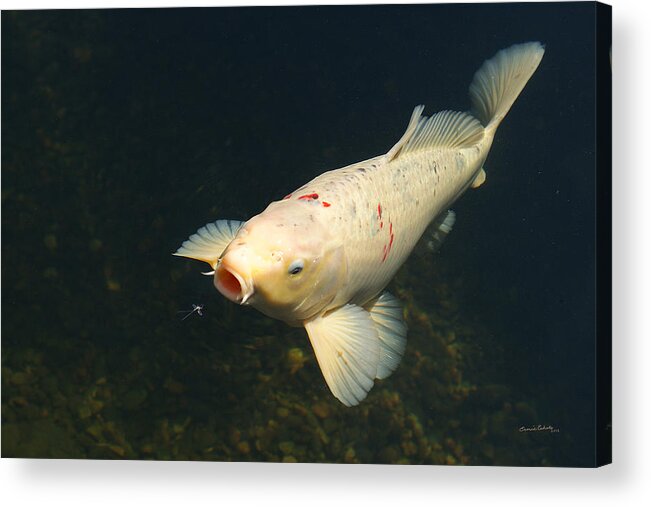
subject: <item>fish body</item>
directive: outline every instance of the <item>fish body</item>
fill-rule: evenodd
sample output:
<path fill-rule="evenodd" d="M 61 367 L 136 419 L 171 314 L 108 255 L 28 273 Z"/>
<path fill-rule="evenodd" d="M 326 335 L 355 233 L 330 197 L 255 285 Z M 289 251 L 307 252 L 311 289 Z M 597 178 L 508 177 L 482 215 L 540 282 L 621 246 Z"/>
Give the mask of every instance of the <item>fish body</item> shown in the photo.
<path fill-rule="evenodd" d="M 442 111 L 430 117 L 422 116 L 423 105 L 414 109 L 405 134 L 386 154 L 322 174 L 280 200 L 270 203 L 266 209 L 245 223 L 221 220 L 205 226 L 183 244 L 176 254 L 208 262 L 213 267 L 215 288 L 235 303 L 250 305 L 269 316 L 306 329 L 325 379 L 333 394 L 345 405 L 355 405 L 365 398 L 376 378 L 386 378 L 397 367 L 406 345 L 406 326 L 399 301 L 383 291 L 428 228 L 433 226 L 435 238 L 445 237 L 453 225 L 455 215 L 447 209 L 468 187 L 481 185 L 486 177 L 483 166 L 499 124 L 537 67 L 544 53 L 543 46 L 535 42 L 511 46 L 486 62 L 475 75 L 470 90 L 473 113 Z"/>
<path fill-rule="evenodd" d="M 301 208 L 295 212 L 308 212 L 301 198 L 306 195 L 312 196 L 310 214 L 323 223 L 327 223 L 332 234 L 341 238 L 347 264 L 355 269 L 349 269 L 346 283 L 340 286 L 337 295 L 327 310 L 349 302 L 362 306 L 379 294 L 393 278 L 432 221 L 446 211 L 455 199 L 476 177 L 488 152 L 489 144 L 485 142 L 470 148 L 433 147 L 429 149 L 392 158 L 385 155 L 322 174 L 294 192 L 288 200 L 272 203 L 268 209 L 284 206 Z"/>

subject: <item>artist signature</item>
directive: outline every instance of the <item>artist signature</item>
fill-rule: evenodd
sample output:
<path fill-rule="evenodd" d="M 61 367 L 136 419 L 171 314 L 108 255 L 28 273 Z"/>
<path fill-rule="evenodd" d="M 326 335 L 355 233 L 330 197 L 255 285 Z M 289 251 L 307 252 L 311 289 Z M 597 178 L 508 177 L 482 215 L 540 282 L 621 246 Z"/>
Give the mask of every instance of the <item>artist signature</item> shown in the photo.
<path fill-rule="evenodd" d="M 527 426 L 521 426 L 518 431 L 523 433 L 527 432 L 545 432 L 556 433 L 560 432 L 560 429 L 555 427 L 551 425 L 547 425 L 537 424 L 539 425 Z"/>

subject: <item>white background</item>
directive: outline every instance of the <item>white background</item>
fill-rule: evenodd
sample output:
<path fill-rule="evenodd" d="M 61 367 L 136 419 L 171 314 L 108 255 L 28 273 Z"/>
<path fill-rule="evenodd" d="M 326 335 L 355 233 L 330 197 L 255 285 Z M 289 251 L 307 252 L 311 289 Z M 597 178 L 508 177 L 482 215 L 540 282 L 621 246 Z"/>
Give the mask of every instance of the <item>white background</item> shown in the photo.
<path fill-rule="evenodd" d="M 455 506 L 472 504 L 481 506 L 650 505 L 651 415 L 649 409 L 651 385 L 650 272 L 649 230 L 651 194 L 651 138 L 649 98 L 651 87 L 648 68 L 651 63 L 651 25 L 647 0 L 613 0 L 613 4 L 614 162 L 613 178 L 614 344 L 614 464 L 600 469 L 544 469 L 463 467 L 192 463 L 1 459 L 0 464 L 0 501 L 13 507 L 23 505 L 159 505 L 234 504 L 285 505 L 289 504 L 322 505 L 338 504 L 419 506 L 428 505 Z M 219 2 L 139 1 L 132 3 L 125 1 L 0 1 L 2 9 L 215 5 Z M 256 1 L 255 5 L 286 3 Z"/>

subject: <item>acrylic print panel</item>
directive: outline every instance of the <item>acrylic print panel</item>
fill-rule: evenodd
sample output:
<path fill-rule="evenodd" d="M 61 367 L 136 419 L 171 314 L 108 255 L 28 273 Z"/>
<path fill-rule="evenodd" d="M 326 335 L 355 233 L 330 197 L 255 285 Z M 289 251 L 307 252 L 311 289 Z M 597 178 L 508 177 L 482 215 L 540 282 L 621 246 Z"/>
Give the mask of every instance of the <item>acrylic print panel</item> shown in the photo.
<path fill-rule="evenodd" d="M 44 11 L 2 12 L 2 165 L 3 169 L 2 282 L 2 453 L 3 457 L 595 467 L 609 461 L 609 340 L 610 8 L 592 3 Z M 362 162 L 309 183 L 323 172 Z"/>

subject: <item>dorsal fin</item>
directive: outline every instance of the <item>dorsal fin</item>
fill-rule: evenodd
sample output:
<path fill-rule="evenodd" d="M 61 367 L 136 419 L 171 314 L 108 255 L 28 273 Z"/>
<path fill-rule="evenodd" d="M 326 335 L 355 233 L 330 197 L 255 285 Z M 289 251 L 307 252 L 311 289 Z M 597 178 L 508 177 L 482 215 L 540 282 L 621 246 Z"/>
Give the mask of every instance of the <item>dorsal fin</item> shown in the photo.
<path fill-rule="evenodd" d="M 409 141 L 417 127 L 421 118 L 422 111 L 424 110 L 424 105 L 417 105 L 414 109 L 407 127 L 406 131 L 400 139 L 391 149 L 387 154 L 387 161 L 393 160 L 404 145 Z"/>
<path fill-rule="evenodd" d="M 398 142 L 387 154 L 388 162 L 403 154 L 416 152 L 435 147 L 446 147 L 450 148 L 471 147 L 483 139 L 484 129 L 480 122 L 469 113 L 450 111 L 442 111 L 430 117 L 419 116 L 423 106 L 418 106 L 413 113 L 406 132 Z"/>

